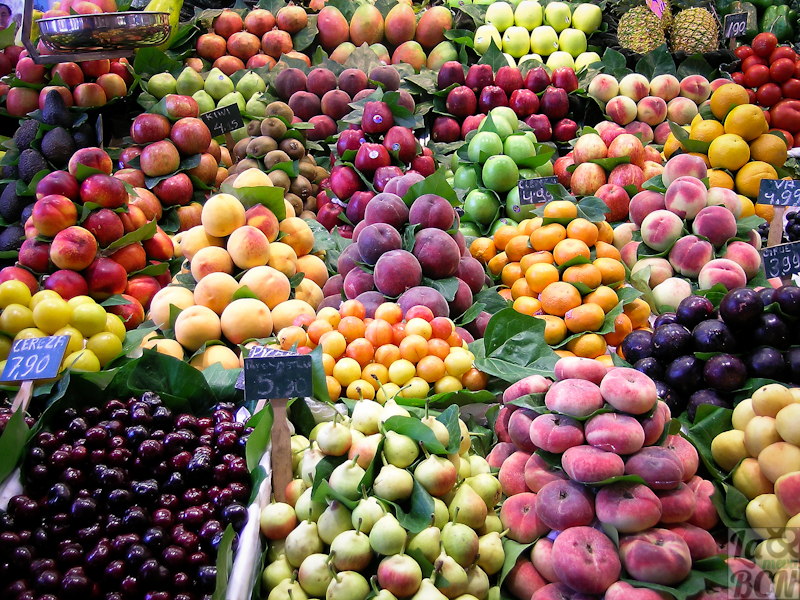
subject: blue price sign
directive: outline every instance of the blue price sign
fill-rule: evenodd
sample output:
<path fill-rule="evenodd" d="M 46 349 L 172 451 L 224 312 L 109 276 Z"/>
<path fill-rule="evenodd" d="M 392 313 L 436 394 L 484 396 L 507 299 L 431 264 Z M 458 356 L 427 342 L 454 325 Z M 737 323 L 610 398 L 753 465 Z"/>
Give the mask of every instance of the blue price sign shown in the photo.
<path fill-rule="evenodd" d="M 312 364 L 310 356 L 276 349 L 256 346 L 252 348 L 244 362 L 244 367 L 240 380 L 247 399 L 276 399 L 312 396 Z"/>
<path fill-rule="evenodd" d="M 55 378 L 58 374 L 69 342 L 69 336 L 53 336 L 40 338 L 15 340 L 0 379 L 4 382 L 14 382 Z"/>

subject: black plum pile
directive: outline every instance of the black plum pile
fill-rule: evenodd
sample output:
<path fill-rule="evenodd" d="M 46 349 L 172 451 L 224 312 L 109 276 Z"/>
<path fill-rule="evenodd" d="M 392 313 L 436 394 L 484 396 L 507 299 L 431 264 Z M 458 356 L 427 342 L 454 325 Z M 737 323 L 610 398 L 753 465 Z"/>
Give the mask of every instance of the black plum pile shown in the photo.
<path fill-rule="evenodd" d="M 175 414 L 154 394 L 146 392 L 140 400 L 110 401 L 104 407 L 66 408 L 54 419 L 52 430 L 38 433 L 26 453 L 23 468 L 27 481 L 23 494 L 10 499 L 7 513 L 0 515 L 0 597 L 9 600 L 129 600 L 200 600 L 215 591 L 217 550 L 228 523 L 238 532 L 246 521 L 251 479 L 244 459 L 246 442 L 251 430 L 233 419 L 234 405 L 220 403 L 210 417 L 198 418 L 190 414 Z"/>
<path fill-rule="evenodd" d="M 730 291 L 722 299 L 717 310 L 707 297 L 691 296 L 681 301 L 676 311 L 661 314 L 655 321 L 653 331 L 637 330 L 627 336 L 620 347 L 626 361 L 655 381 L 661 398 L 668 404 L 674 415 L 686 410 L 692 420 L 699 404 L 710 404 L 732 408 L 733 392 L 745 387 L 748 378 L 762 378 L 800 384 L 800 347 L 792 347 L 799 333 L 796 319 L 800 314 L 800 287 L 786 286 L 779 289 L 765 289 L 758 291 L 748 288 L 738 288 Z"/>

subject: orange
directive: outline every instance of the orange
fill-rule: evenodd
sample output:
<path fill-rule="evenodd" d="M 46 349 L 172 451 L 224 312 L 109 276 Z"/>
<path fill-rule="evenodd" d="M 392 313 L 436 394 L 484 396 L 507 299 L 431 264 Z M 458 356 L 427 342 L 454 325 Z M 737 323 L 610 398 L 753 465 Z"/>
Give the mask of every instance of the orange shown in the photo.
<path fill-rule="evenodd" d="M 525 278 L 523 277 L 513 282 L 511 286 L 511 290 L 512 298 L 516 300 L 521 297 L 535 297 L 535 294 L 528 285 Z"/>
<path fill-rule="evenodd" d="M 520 234 L 515 226 L 503 225 L 494 233 L 494 243 L 496 248 L 501 251 L 505 250 L 506 245 L 510 239 Z"/>
<path fill-rule="evenodd" d="M 674 153 L 680 150 L 685 150 L 681 143 L 676 139 L 672 133 L 670 133 L 664 145 L 663 151 L 664 155 L 667 159 L 671 157 Z"/>
<path fill-rule="evenodd" d="M 546 218 L 568 218 L 573 219 L 577 217 L 577 204 L 567 200 L 553 200 L 545 205 L 543 215 Z"/>
<path fill-rule="evenodd" d="M 525 279 L 529 287 L 534 293 L 539 294 L 549 285 L 555 282 L 559 281 L 559 273 L 557 268 L 551 264 L 539 263 L 530 266 L 525 272 Z"/>
<path fill-rule="evenodd" d="M 617 294 L 609 287 L 601 285 L 599 288 L 588 294 L 583 298 L 583 303 L 593 303 L 599 305 L 603 310 L 606 313 L 610 312 L 619 302 Z"/>
<path fill-rule="evenodd" d="M 522 233 L 528 236 L 534 231 L 542 226 L 543 219 L 541 217 L 537 217 L 532 219 L 526 219 L 520 222 L 518 226 L 518 230 Z"/>
<path fill-rule="evenodd" d="M 710 100 L 710 107 L 713 114 L 716 119 L 722 121 L 734 107 L 741 105 L 749 105 L 750 99 L 744 87 L 734 83 L 722 85 L 712 93 Z"/>
<path fill-rule="evenodd" d="M 488 261 L 487 266 L 490 273 L 494 276 L 496 276 L 500 274 L 502 270 L 509 261 L 505 252 L 501 252 Z"/>
<path fill-rule="evenodd" d="M 770 133 L 766 134 L 762 134 L 750 143 L 751 159 L 768 163 L 774 167 L 779 168 L 783 166 L 787 159 L 787 148 L 785 143 L 777 136 Z"/>
<path fill-rule="evenodd" d="M 581 296 L 577 289 L 571 284 L 564 282 L 554 282 L 547 286 L 540 294 L 539 299 L 545 312 L 549 314 L 563 317 L 569 310 L 581 305 Z"/>
<path fill-rule="evenodd" d="M 591 255 L 590 249 L 583 241 L 575 239 L 566 239 L 559 242 L 553 250 L 554 259 L 557 265 L 561 265 L 577 256 L 583 256 L 587 259 L 590 259 Z"/>
<path fill-rule="evenodd" d="M 705 154 L 693 152 L 690 152 L 689 155 L 692 156 L 700 158 L 705 163 L 706 167 L 711 167 L 710 162 L 708 156 Z"/>
<path fill-rule="evenodd" d="M 594 224 L 587 220 L 582 218 L 578 218 L 571 221 L 566 227 L 567 238 L 582 240 L 588 246 L 593 246 L 597 241 L 599 233 L 597 228 Z"/>
<path fill-rule="evenodd" d="M 774 206 L 766 204 L 760 204 L 756 203 L 754 206 L 754 214 L 770 222 L 771 222 L 774 216 Z"/>
<path fill-rule="evenodd" d="M 555 350 L 554 352 L 561 358 L 571 357 L 575 357 L 576 355 L 572 352 L 565 350 Z"/>
<path fill-rule="evenodd" d="M 755 105 L 751 104 L 747 104 L 734 107 L 728 114 L 725 119 L 724 124 L 725 133 L 735 134 L 740 136 L 746 141 L 751 141 L 761 136 L 765 129 L 766 120 L 762 109 Z"/>
<path fill-rule="evenodd" d="M 493 240 L 489 238 L 482 237 L 474 239 L 470 246 L 470 254 L 484 265 L 496 255 L 496 248 Z"/>
<path fill-rule="evenodd" d="M 709 143 L 721 135 L 725 132 L 723 125 L 718 121 L 714 120 L 700 120 L 691 124 L 690 139 Z"/>
<path fill-rule="evenodd" d="M 567 336 L 567 329 L 564 320 L 559 317 L 545 314 L 546 315 L 534 315 L 535 317 L 545 321 L 545 327 L 544 338 L 546 343 L 552 346 L 556 346 L 562 342 Z"/>
<path fill-rule="evenodd" d="M 748 145 L 742 137 L 736 134 L 725 133 L 714 140 L 710 145 L 708 151 L 708 156 L 710 164 L 713 168 L 727 169 L 733 171 L 739 170 L 750 160 L 750 149 Z"/>
<path fill-rule="evenodd" d="M 533 264 L 538 264 L 542 263 L 552 265 L 553 261 L 553 257 L 551 253 L 547 251 L 539 251 L 523 256 L 520 262 L 521 267 L 525 273 Z"/>
<path fill-rule="evenodd" d="M 603 274 L 599 268 L 592 264 L 582 264 L 569 267 L 562 273 L 562 281 L 573 283 L 582 283 L 591 289 L 595 289 L 603 283 Z M 603 259 L 607 261 L 612 259 Z"/>
<path fill-rule="evenodd" d="M 708 169 L 709 185 L 711 187 L 719 187 L 734 190 L 734 180 L 727 172 L 717 169 Z"/>
<path fill-rule="evenodd" d="M 605 353 L 607 349 L 607 345 L 602 336 L 594 333 L 587 333 L 567 343 L 567 350 L 574 353 L 577 356 L 587 358 L 595 358 Z"/>
<path fill-rule="evenodd" d="M 501 274 L 501 281 L 505 286 L 511 287 L 513 283 L 520 279 L 524 279 L 524 275 L 518 262 L 510 262 L 503 267 Z"/>
<path fill-rule="evenodd" d="M 528 245 L 529 240 L 528 236 L 521 234 L 510 239 L 506 245 L 505 250 L 507 256 L 510 261 L 519 262 L 523 256 L 534 252 L 532 248 Z"/>
<path fill-rule="evenodd" d="M 498 290 L 498 293 L 504 300 L 508 301 L 512 301 L 511 292 L 510 288 L 505 288 Z"/>
<path fill-rule="evenodd" d="M 647 325 L 651 312 L 650 306 L 645 301 L 640 298 L 636 298 L 634 301 L 624 306 L 623 311 L 630 319 L 634 329 L 642 327 Z"/>
<path fill-rule="evenodd" d="M 627 335 L 633 330 L 630 318 L 623 313 L 617 316 L 614 321 L 615 328 L 613 332 L 608 333 L 603 336 L 608 345 L 613 346 L 619 346 Z"/>
<path fill-rule="evenodd" d="M 742 211 L 740 215 L 740 219 L 746 217 L 755 215 L 755 207 L 754 203 L 750 199 L 740 194 L 738 196 L 741 202 L 742 206 Z"/>
<path fill-rule="evenodd" d="M 605 317 L 605 314 L 599 305 L 591 303 L 583 304 L 567 312 L 564 318 L 565 323 L 570 332 L 575 333 L 580 333 L 590 331 L 596 331 L 602 328 Z"/>
<path fill-rule="evenodd" d="M 625 279 L 625 270 L 623 264 L 618 260 L 611 258 L 596 258 L 593 264 L 595 266 L 602 272 L 602 284 L 609 286 L 623 282 Z"/>
<path fill-rule="evenodd" d="M 612 355 L 605 354 L 595 358 L 594 360 L 598 361 L 609 369 L 615 366 L 613 363 Z"/>
<path fill-rule="evenodd" d="M 595 245 L 595 250 L 596 258 L 610 258 L 616 260 L 621 261 L 621 255 L 619 250 L 610 243 L 598 241 Z"/>
<path fill-rule="evenodd" d="M 614 236 L 613 229 L 610 224 L 606 221 L 602 221 L 595 224 L 598 230 L 598 242 L 603 242 L 609 244 L 613 243 Z"/>
<path fill-rule="evenodd" d="M 532 232 L 530 236 L 530 243 L 534 250 L 539 251 L 547 250 L 552 251 L 559 242 L 566 239 L 566 229 L 561 225 L 557 223 L 553 223 L 541 227 Z"/>
<path fill-rule="evenodd" d="M 735 180 L 736 192 L 751 198 L 757 198 L 761 179 L 777 179 L 778 175 L 774 167 L 767 163 L 762 161 L 753 161 L 743 166 L 735 176 Z"/>
<path fill-rule="evenodd" d="M 517 312 L 531 316 L 541 314 L 542 311 L 540 302 L 536 298 L 524 296 L 520 296 L 514 300 L 513 307 Z M 512 290 L 512 296 L 513 294 L 513 288 Z"/>

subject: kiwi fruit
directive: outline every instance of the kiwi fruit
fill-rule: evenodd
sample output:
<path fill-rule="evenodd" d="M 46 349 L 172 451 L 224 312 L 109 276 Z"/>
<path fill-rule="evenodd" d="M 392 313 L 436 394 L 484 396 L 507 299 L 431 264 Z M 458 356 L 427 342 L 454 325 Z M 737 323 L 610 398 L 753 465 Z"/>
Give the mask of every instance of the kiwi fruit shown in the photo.
<path fill-rule="evenodd" d="M 255 119 L 248 122 L 247 127 L 247 134 L 252 137 L 258 137 L 261 133 L 261 121 L 256 119 Z"/>
<path fill-rule="evenodd" d="M 292 138 L 287 138 L 280 142 L 279 149 L 286 153 L 292 160 L 298 160 L 304 156 L 306 152 L 305 148 L 299 140 Z"/>
<path fill-rule="evenodd" d="M 233 150 L 233 154 L 237 160 L 241 160 L 246 158 L 248 145 L 252 140 L 252 137 L 247 136 L 238 141 L 235 145 Z"/>
<path fill-rule="evenodd" d="M 290 189 L 291 183 L 289 176 L 285 172 L 281 170 L 276 170 L 268 174 L 268 176 L 272 182 L 274 187 L 280 187 L 287 191 Z"/>
<path fill-rule="evenodd" d="M 253 168 L 259 169 L 259 162 L 252 158 L 246 158 L 239 161 L 236 165 L 236 173 L 241 173 L 248 169 Z"/>
<path fill-rule="evenodd" d="M 309 211 L 315 211 L 317 207 L 316 197 L 312 195 L 305 199 L 304 204 L 304 210 Z"/>
<path fill-rule="evenodd" d="M 313 211 L 305 210 L 299 215 L 298 215 L 301 219 L 306 220 L 316 219 L 316 215 Z"/>
<path fill-rule="evenodd" d="M 319 184 L 326 178 L 329 177 L 328 171 L 322 167 L 316 166 L 316 175 L 314 179 L 314 183 Z"/>
<path fill-rule="evenodd" d="M 307 178 L 299 174 L 291 183 L 289 191 L 304 200 L 304 199 L 308 198 L 311 193 L 311 185 Z"/>
<path fill-rule="evenodd" d="M 269 136 L 279 140 L 287 131 L 287 126 L 281 119 L 274 117 L 268 117 L 261 121 L 260 130 L 261 134 Z"/>
<path fill-rule="evenodd" d="M 268 152 L 264 158 L 264 162 L 265 166 L 268 170 L 274 166 L 279 163 L 288 162 L 292 162 L 292 160 L 284 151 L 280 150 L 273 150 Z"/>
<path fill-rule="evenodd" d="M 294 115 L 293 111 L 285 102 L 276 101 L 267 105 L 266 110 L 266 117 L 275 116 L 280 116 L 288 123 L 292 122 Z"/>
<path fill-rule="evenodd" d="M 316 160 L 315 159 L 312 155 L 308 154 L 301 158 L 301 161 L 308 162 L 313 166 L 317 166 Z"/>
<path fill-rule="evenodd" d="M 303 210 L 303 202 L 300 197 L 295 194 L 291 193 L 285 193 L 285 200 L 291 204 L 294 209 L 296 215 L 300 214 Z"/>
<path fill-rule="evenodd" d="M 251 140 L 247 147 L 247 154 L 253 157 L 260 158 L 277 148 L 277 144 L 273 138 L 266 136 L 259 136 Z"/>
<path fill-rule="evenodd" d="M 299 168 L 298 168 L 300 175 L 301 175 L 310 181 L 316 178 L 316 169 L 317 168 L 307 162 L 301 160 L 299 163 Z"/>

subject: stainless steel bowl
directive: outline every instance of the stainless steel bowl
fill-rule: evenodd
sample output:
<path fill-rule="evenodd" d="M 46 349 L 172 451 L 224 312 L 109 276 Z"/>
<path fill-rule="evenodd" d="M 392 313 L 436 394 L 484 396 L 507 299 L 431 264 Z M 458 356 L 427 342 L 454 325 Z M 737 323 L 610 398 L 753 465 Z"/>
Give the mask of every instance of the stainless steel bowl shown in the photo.
<path fill-rule="evenodd" d="M 63 52 L 110 50 L 158 45 L 166 41 L 170 34 L 169 13 L 157 12 L 118 12 L 112 13 L 68 16 L 42 19 L 38 20 L 42 41 L 52 52 Z"/>

